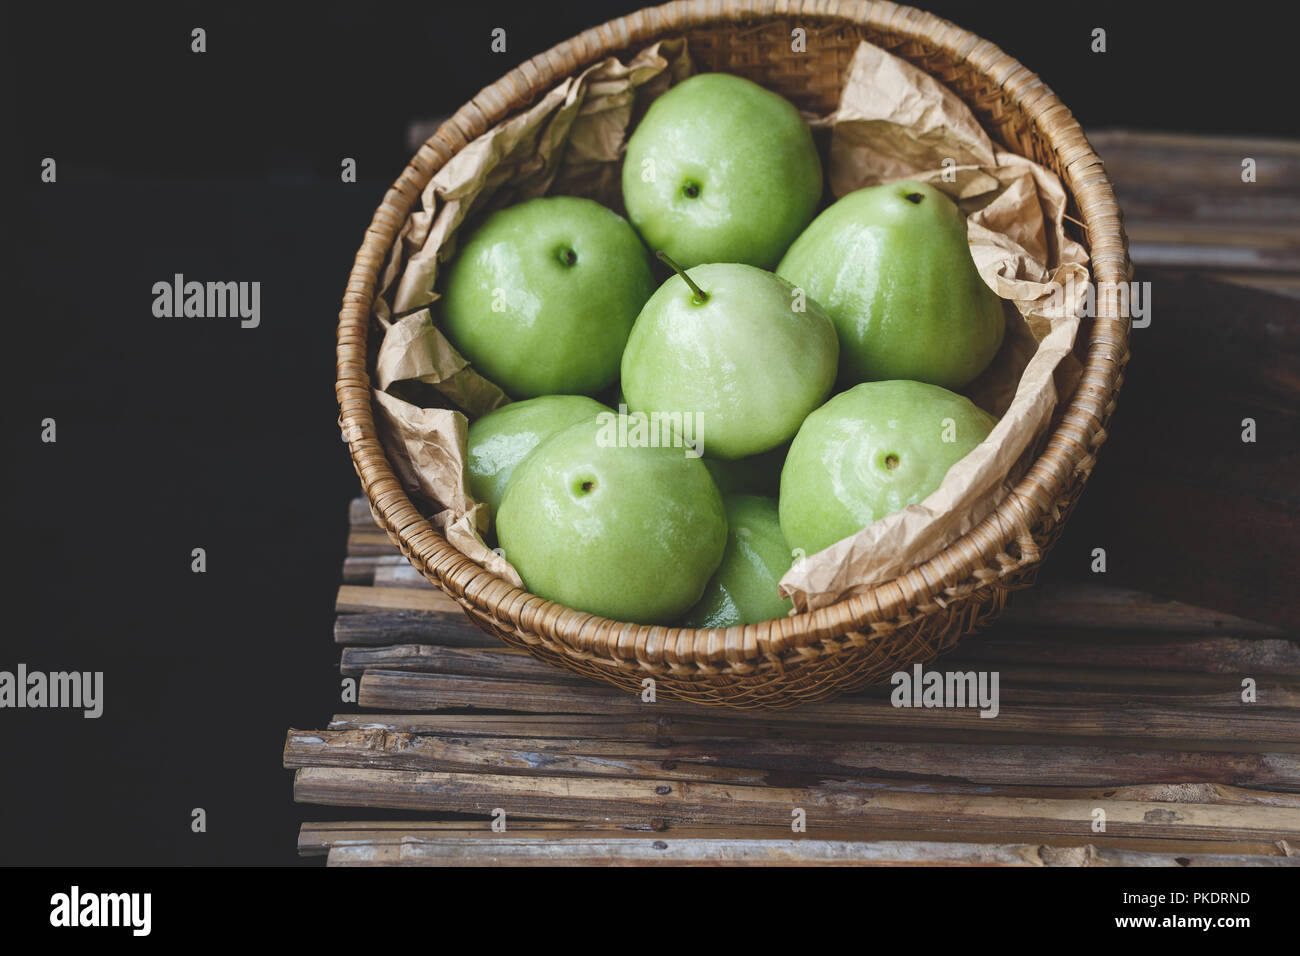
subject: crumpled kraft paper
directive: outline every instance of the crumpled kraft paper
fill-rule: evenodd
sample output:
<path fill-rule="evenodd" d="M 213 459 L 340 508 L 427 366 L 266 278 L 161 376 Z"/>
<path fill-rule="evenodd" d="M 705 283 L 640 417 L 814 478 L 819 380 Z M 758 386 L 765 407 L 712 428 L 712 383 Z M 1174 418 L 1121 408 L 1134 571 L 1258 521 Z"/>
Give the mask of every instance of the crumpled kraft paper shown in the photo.
<path fill-rule="evenodd" d="M 440 503 L 444 508 L 430 520 L 451 543 L 470 558 L 516 586 L 523 586 L 518 573 L 495 551 L 488 549 L 479 534 L 485 506 L 474 502 L 467 493 L 463 479 L 463 464 L 467 457 L 467 419 L 463 414 L 446 408 L 423 408 L 372 388 L 377 426 L 385 437 L 384 447 L 399 479 L 406 488 L 428 501 Z"/>
<path fill-rule="evenodd" d="M 859 188 L 905 178 L 927 182 L 949 195 L 967 213 L 972 255 L 982 276 L 1005 300 L 1008 328 L 1003 348 L 987 371 L 962 391 L 1001 419 L 989 438 L 951 470 L 940 488 L 924 500 L 793 566 L 781 582 L 798 611 L 827 606 L 861 588 L 891 579 L 939 552 L 990 513 L 1028 463 L 1026 453 L 1045 429 L 1059 400 L 1072 391 L 1079 369 L 1072 351 L 1087 271 L 1087 252 L 1064 232 L 1066 193 L 1052 172 L 996 147 L 961 100 L 921 70 L 864 41 L 852 61 L 838 109 L 827 117 L 809 117 L 816 128 L 830 130 L 829 184 L 837 197 Z M 454 254 L 456 230 L 468 217 L 547 193 L 587 196 L 621 211 L 620 166 L 627 135 L 655 97 L 693 72 L 686 43 L 676 39 L 655 43 L 625 63 L 609 58 L 562 82 L 528 109 L 476 138 L 435 175 L 401 232 L 383 272 L 373 315 L 384 334 L 375 364 L 377 423 L 400 478 L 411 493 L 440 508 L 431 521 L 466 555 L 518 586 L 519 576 L 478 534 L 484 515 L 468 494 L 464 478 L 466 416 L 478 417 L 508 400 L 498 387 L 475 372 L 438 330 L 430 309 L 393 317 L 434 301 L 438 268 Z"/>

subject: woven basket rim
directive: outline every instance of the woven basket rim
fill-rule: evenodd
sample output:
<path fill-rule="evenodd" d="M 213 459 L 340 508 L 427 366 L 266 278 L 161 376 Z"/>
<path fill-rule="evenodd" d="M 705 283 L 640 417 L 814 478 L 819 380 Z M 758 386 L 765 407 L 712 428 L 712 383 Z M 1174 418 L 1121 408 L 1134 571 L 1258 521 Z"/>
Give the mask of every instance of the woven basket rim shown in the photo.
<path fill-rule="evenodd" d="M 1125 282 L 1132 273 L 1118 206 L 1102 164 L 1069 111 L 1037 76 L 987 41 L 923 10 L 881 2 L 827 3 L 822 0 L 677 0 L 605 22 L 537 55 L 481 90 L 425 142 L 380 202 L 351 271 L 339 316 L 336 387 L 342 432 L 373 512 L 403 553 L 423 574 L 480 618 L 569 658 L 717 672 L 719 667 L 750 671 L 756 662 L 775 663 L 850 632 L 883 632 L 945 606 L 949 600 L 1040 558 L 1031 530 L 1038 518 L 1058 510 L 1060 494 L 1077 473 L 1090 471 L 1120 384 L 1128 352 L 1129 321 L 1100 296 L 1080 380 L 1040 452 L 1018 483 L 985 519 L 938 554 L 897 577 L 819 610 L 752 625 L 699 630 L 613 621 L 568 608 L 510 585 L 457 550 L 420 514 L 399 481 L 378 438 L 366 365 L 371 305 L 388 252 L 432 175 L 466 144 L 580 68 L 613 53 L 708 25 L 799 18 L 811 23 L 855 25 L 930 45 L 1000 85 L 1058 156 L 1065 188 L 1077 205 L 1086 231 L 1094 282 Z"/>

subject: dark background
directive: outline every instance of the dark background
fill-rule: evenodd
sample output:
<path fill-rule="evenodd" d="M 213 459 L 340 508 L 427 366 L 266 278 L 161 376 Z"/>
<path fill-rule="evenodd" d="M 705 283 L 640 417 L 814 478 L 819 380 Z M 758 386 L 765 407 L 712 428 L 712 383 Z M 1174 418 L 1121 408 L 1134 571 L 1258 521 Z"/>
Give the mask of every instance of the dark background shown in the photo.
<path fill-rule="evenodd" d="M 373 210 L 406 161 L 405 125 L 411 118 L 445 115 L 522 60 L 594 24 L 637 8 L 635 2 L 191 4 L 156 5 L 5 4 L 4 11 L 4 198 L 3 489 L 5 565 L 0 669 L 105 670 L 105 715 L 95 722 L 68 711 L 0 711 L 0 864 L 294 863 L 297 823 L 338 814 L 295 804 L 280 755 L 285 729 L 321 725 L 340 706 L 331 609 L 345 547 L 347 502 L 358 486 L 337 430 L 333 392 L 334 324 L 349 265 Z M 926 7 L 993 41 L 1044 78 L 1087 128 L 1126 127 L 1277 136 L 1294 134 L 1293 43 L 1266 7 L 1245 5 L 1204 18 L 1184 4 L 947 2 Z M 243 331 L 235 320 L 167 320 L 152 317 L 152 284 L 177 272 L 199 280 L 262 281 L 262 327 Z M 1083 573 L 1088 543 L 1067 535 L 1048 566 L 1051 574 Z M 359 183 L 339 182 L 340 159 L 358 161 Z M 1090 53 L 1091 30 L 1107 28 L 1109 52 Z M 207 29 L 207 53 L 190 53 L 190 29 Z M 41 159 L 57 159 L 58 183 L 40 183 Z M 508 53 L 488 51 L 494 27 L 507 29 Z M 207 574 L 189 571 L 193 547 L 207 549 Z M 189 832 L 194 807 L 206 808 L 208 833 Z M 40 442 L 40 422 L 57 419 L 58 443 Z M 1087 498 L 1071 529 L 1087 524 Z"/>

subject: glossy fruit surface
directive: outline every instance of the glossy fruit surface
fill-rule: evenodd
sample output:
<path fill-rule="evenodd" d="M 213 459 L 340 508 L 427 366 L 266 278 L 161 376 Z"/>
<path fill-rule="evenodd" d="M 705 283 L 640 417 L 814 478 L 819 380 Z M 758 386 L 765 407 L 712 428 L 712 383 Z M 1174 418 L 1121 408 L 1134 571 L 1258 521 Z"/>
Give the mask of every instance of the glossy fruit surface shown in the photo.
<path fill-rule="evenodd" d="M 800 299 L 790 285 L 769 272 L 746 265 L 721 263 L 698 266 L 686 272 L 707 297 L 702 301 L 679 275 L 671 277 L 652 295 L 637 319 L 622 359 L 622 385 L 631 411 L 662 415 L 689 416 L 707 457 L 729 459 L 742 458 L 771 450 L 792 438 L 806 415 L 824 401 L 835 381 L 838 344 L 832 323 L 815 302 Z"/>
<path fill-rule="evenodd" d="M 840 384 L 847 387 L 862 381 L 907 379 L 959 390 L 989 365 L 1004 338 L 1005 320 L 1001 301 L 977 273 L 969 248 L 966 219 L 950 199 L 927 184 L 905 181 L 854 191 L 823 211 L 790 247 L 776 271 L 817 301 L 834 321 L 840 342 Z"/>
<path fill-rule="evenodd" d="M 599 422 L 579 422 L 546 439 L 514 470 L 497 517 L 497 537 L 508 561 L 516 568 L 530 591 L 566 606 L 622 621 L 652 624 L 672 622 L 699 600 L 707 582 L 721 561 L 728 531 L 722 499 L 700 459 L 687 457 L 681 448 L 622 446 L 605 441 L 609 429 Z"/>
<path fill-rule="evenodd" d="M 441 306 L 444 330 L 454 346 L 476 369 L 512 397 L 522 399 L 547 394 L 595 394 L 615 383 L 620 358 L 634 320 L 655 286 L 647 252 L 627 220 L 589 199 L 558 196 L 537 198 L 493 213 L 467 238 L 448 270 Z"/>
<path fill-rule="evenodd" d="M 571 395 L 548 395 L 505 405 L 472 422 L 468 430 L 467 479 L 471 496 L 478 502 L 486 503 L 494 520 L 510 478 L 518 464 L 546 438 L 568 426 L 584 420 L 594 420 L 599 413 L 611 411 L 608 407 L 588 397 Z"/>
<path fill-rule="evenodd" d="M 808 417 L 791 446 L 783 468 L 779 503 L 780 525 L 790 546 L 810 555 L 852 535 L 873 522 L 922 500 L 940 486 L 949 469 L 985 439 L 997 421 L 964 397 L 936 386 L 912 381 L 866 382 L 837 395 Z"/>
<path fill-rule="evenodd" d="M 808 125 L 788 100 L 740 77 L 718 72 L 691 76 L 656 99 L 630 137 L 622 173 L 623 195 L 629 218 L 652 249 L 663 249 L 686 269 L 707 262 L 737 262 L 770 269 L 813 216 L 822 192 L 821 164 Z"/>

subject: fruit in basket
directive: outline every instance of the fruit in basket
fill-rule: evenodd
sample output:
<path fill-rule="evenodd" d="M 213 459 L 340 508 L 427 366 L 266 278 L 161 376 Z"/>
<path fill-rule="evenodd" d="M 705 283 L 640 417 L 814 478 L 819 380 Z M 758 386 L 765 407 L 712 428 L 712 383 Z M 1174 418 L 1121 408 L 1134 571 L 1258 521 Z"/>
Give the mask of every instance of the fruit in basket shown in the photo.
<path fill-rule="evenodd" d="M 860 384 L 839 394 L 808 416 L 792 444 L 782 471 L 779 505 L 780 525 L 790 545 L 810 555 L 852 535 L 873 522 L 920 501 L 939 487 L 950 468 L 983 441 L 997 421 L 964 397 L 934 385 L 911 381 L 885 381 Z"/>
<path fill-rule="evenodd" d="M 1003 339 L 1006 324 L 1001 301 L 979 276 L 969 250 L 966 219 L 952 201 L 929 185 L 903 181 L 858 190 L 843 197 L 820 214 L 789 248 L 776 271 L 821 304 L 834 321 L 840 340 L 840 382 L 846 387 L 861 381 L 909 379 L 957 390 L 972 380 L 990 364 Z"/>
<path fill-rule="evenodd" d="M 566 606 L 618 620 L 650 624 L 674 621 L 698 601 L 722 558 L 728 533 L 722 499 L 701 459 L 686 456 L 682 448 L 611 442 L 604 424 L 594 421 L 574 424 L 545 440 L 517 467 L 507 487 L 496 522 L 499 545 L 530 591 Z"/>
<path fill-rule="evenodd" d="M 622 174 L 623 198 L 631 220 L 651 248 L 664 250 L 685 268 L 709 262 L 738 262 L 769 269 L 812 218 L 822 193 L 822 167 L 808 125 L 788 100 L 752 82 L 731 74 L 705 73 L 683 81 L 656 99 L 629 139 Z"/>
<path fill-rule="evenodd" d="M 838 345 L 833 325 L 821 308 L 770 272 L 742 264 L 720 263 L 698 266 L 668 279 L 649 299 L 635 323 L 622 359 L 622 385 L 630 410 L 668 418 L 688 416 L 705 455 L 733 460 L 769 451 L 791 438 L 807 414 L 825 400 L 835 381 Z"/>
<path fill-rule="evenodd" d="M 466 472 L 470 494 L 477 501 L 489 505 L 489 518 L 494 521 L 507 485 L 515 469 L 544 439 L 568 426 L 581 421 L 594 420 L 599 413 L 611 411 L 608 407 L 586 396 L 570 395 L 548 395 L 504 405 L 476 420 L 469 425 Z"/>
<path fill-rule="evenodd" d="M 727 545 L 721 564 L 709 582 L 701 599 L 685 618 L 685 625 L 693 627 L 722 627 L 759 622 L 786 616 L 793 602 L 780 596 L 777 583 L 791 565 L 792 556 L 779 525 L 777 502 L 773 498 L 751 495 L 734 495 L 724 498 L 728 527 Z"/>
<path fill-rule="evenodd" d="M 556 196 L 533 199 L 492 213 L 469 235 L 448 270 L 441 305 L 444 331 L 457 350 L 481 373 L 516 399 L 548 394 L 594 394 L 610 386 L 617 379 L 620 356 L 638 312 L 655 287 L 647 252 L 627 220 L 591 199 Z"/>

